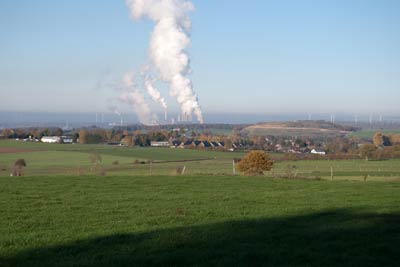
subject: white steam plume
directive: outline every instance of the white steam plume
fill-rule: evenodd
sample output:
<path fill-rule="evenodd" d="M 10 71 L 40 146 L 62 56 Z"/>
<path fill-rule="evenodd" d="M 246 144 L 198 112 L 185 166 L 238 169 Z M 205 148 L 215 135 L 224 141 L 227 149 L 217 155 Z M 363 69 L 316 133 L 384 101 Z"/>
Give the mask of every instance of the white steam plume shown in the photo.
<path fill-rule="evenodd" d="M 182 114 L 190 115 L 194 113 L 200 123 L 204 122 L 201 109 L 193 89 L 192 81 L 187 77 L 190 61 L 186 49 L 190 44 L 190 39 L 187 33 L 191 27 L 191 22 L 187 14 L 195 9 L 191 1 L 181 0 L 126 0 L 128 6 L 134 18 L 139 19 L 147 16 L 156 23 L 151 39 L 150 50 L 151 59 L 161 78 L 171 86 L 171 95 L 177 98 L 178 103 L 181 105 L 181 110 Z"/>
<path fill-rule="evenodd" d="M 157 119 L 155 115 L 151 111 L 150 107 L 146 101 L 143 94 L 139 91 L 139 90 L 135 89 L 133 91 L 122 94 L 119 98 L 119 100 L 132 106 L 138 116 L 140 122 L 146 125 L 153 125 L 157 124 Z"/>
<path fill-rule="evenodd" d="M 150 76 L 150 71 L 148 66 L 144 66 L 143 69 L 140 74 L 143 77 L 144 83 L 145 88 L 150 96 L 154 102 L 159 103 L 163 108 L 165 111 L 167 108 L 167 104 L 165 100 L 162 96 L 159 90 L 155 87 L 154 82 L 154 81 Z M 123 82 L 125 86 L 125 87 L 130 88 L 137 86 L 137 83 L 136 83 L 138 79 L 135 72 L 131 71 L 131 72 L 126 73 L 123 78 Z"/>
<path fill-rule="evenodd" d="M 133 72 L 129 72 L 125 74 L 123 78 L 123 82 L 126 87 L 133 87 L 135 84 L 135 73 Z"/>
<path fill-rule="evenodd" d="M 154 101 L 160 104 L 164 109 L 165 110 L 167 109 L 167 105 L 165 100 L 161 95 L 160 91 L 156 88 L 153 82 L 154 81 L 149 78 L 146 78 L 145 83 L 145 87 L 147 91 L 153 100 Z"/>
<path fill-rule="evenodd" d="M 151 97 L 154 102 L 158 103 L 166 110 L 168 106 L 165 100 L 162 96 L 160 91 L 156 88 L 155 84 L 156 80 L 151 77 L 151 66 L 149 65 L 143 65 L 140 73 L 143 78 L 144 82 L 144 85 L 148 93 Z"/>
<path fill-rule="evenodd" d="M 135 72 L 129 72 L 124 75 L 123 80 L 125 92 L 121 95 L 120 94 L 119 100 L 132 106 L 137 115 L 140 122 L 146 125 L 152 125 L 157 124 L 157 116 L 153 113 L 142 92 L 137 89 L 136 79 Z"/>

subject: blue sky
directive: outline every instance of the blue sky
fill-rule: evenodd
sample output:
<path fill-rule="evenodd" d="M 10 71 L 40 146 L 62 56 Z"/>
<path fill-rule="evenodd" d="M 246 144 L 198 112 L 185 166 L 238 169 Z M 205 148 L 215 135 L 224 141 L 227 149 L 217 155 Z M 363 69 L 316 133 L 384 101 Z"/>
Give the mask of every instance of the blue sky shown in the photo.
<path fill-rule="evenodd" d="M 298 112 L 329 113 L 338 112 L 400 114 L 400 0 L 336 0 L 280 1 L 256 0 L 250 1 L 218 0 L 195 0 L 196 11 L 192 15 L 193 22 L 191 56 L 193 72 L 191 76 L 205 114 L 213 112 L 273 114 Z M 124 0 L 34 0 L 1 0 L 0 5 L 0 111 L 6 111 L 105 112 L 118 95 L 109 83 L 121 78 L 127 71 L 138 68 L 147 61 L 149 37 L 153 26 L 149 21 L 132 21 Z M 175 109 L 174 100 L 168 97 L 168 88 L 162 88 L 162 92 Z M 129 111 L 121 103 L 120 110 Z"/>

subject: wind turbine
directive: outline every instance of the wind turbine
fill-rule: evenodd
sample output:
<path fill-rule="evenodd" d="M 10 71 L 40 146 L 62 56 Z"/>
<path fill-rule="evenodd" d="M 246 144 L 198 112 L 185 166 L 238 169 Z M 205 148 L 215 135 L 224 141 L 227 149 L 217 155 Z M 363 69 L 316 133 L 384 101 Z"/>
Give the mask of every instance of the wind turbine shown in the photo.
<path fill-rule="evenodd" d="M 369 123 L 371 128 L 372 127 L 373 117 L 372 119 L 372 114 L 370 114 L 369 119 Z"/>

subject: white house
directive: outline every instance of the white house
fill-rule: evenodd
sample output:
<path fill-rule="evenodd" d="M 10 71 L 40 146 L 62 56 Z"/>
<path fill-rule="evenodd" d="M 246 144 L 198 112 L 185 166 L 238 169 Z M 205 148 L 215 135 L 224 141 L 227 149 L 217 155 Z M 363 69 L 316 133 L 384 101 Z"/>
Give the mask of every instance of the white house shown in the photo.
<path fill-rule="evenodd" d="M 73 138 L 68 136 L 62 136 L 63 143 L 66 144 L 72 144 L 73 142 Z"/>
<path fill-rule="evenodd" d="M 41 138 L 41 142 L 46 143 L 61 143 L 62 140 L 61 137 L 57 136 L 44 136 Z"/>
<path fill-rule="evenodd" d="M 153 147 L 169 147 L 170 145 L 168 141 L 159 142 L 153 141 L 151 143 L 152 148 Z"/>
<path fill-rule="evenodd" d="M 326 152 L 324 150 L 318 149 L 313 149 L 312 151 L 311 149 L 311 154 L 324 155 L 326 155 Z"/>

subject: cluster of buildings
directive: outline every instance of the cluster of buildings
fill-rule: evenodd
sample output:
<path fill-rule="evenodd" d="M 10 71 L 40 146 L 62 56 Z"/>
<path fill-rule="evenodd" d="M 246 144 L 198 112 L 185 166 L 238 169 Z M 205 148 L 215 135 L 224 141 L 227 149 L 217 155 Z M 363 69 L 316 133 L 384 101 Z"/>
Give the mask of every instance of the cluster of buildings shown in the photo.
<path fill-rule="evenodd" d="M 282 145 L 278 144 L 276 144 L 273 151 L 280 153 L 284 153 L 301 154 L 311 154 L 322 155 L 326 155 L 326 151 L 320 148 L 311 148 L 307 147 L 301 148 L 296 146 L 289 148 L 283 147 Z"/>
<path fill-rule="evenodd" d="M 225 144 L 224 142 L 220 142 L 198 141 L 194 140 L 186 141 L 184 142 L 175 140 L 175 141 L 168 142 L 170 141 L 164 141 L 160 142 L 152 141 L 151 144 L 152 147 L 162 147 L 179 148 L 183 148 L 202 149 L 216 149 L 221 150 L 226 149 Z M 237 149 L 237 145 L 233 144 L 232 147 L 226 148 L 231 151 L 233 151 L 236 147 Z"/>
<path fill-rule="evenodd" d="M 151 144 L 152 147 L 180 148 L 182 149 L 186 148 L 191 149 L 206 149 L 223 150 L 234 151 L 241 148 L 246 148 L 243 144 L 238 144 L 232 143 L 234 144 L 228 146 L 223 142 L 217 142 L 201 141 L 191 140 L 183 142 L 175 140 L 176 141 L 152 141 Z M 285 150 L 278 145 L 277 151 L 289 153 L 303 154 L 305 153 L 310 154 L 323 155 L 327 154 L 325 150 L 317 148 L 310 149 L 306 148 L 307 149 L 301 151 L 292 149 Z M 249 148 L 251 147 L 246 147 Z"/>
<path fill-rule="evenodd" d="M 151 147 L 179 148 L 184 149 L 200 149 L 234 151 L 238 149 L 249 148 L 251 149 L 252 147 L 248 147 L 239 143 L 237 144 L 233 143 L 228 145 L 224 142 L 191 140 L 184 141 L 174 140 L 168 141 L 151 141 Z M 272 151 L 284 153 L 305 154 L 311 154 L 324 155 L 327 153 L 323 149 L 317 148 L 311 148 L 307 146 L 301 147 L 293 142 L 289 143 L 289 147 L 278 144 L 274 144 L 273 145 L 271 141 L 269 148 L 265 147 L 262 149 L 267 149 L 268 151 Z M 43 136 L 40 140 L 31 138 L 31 136 L 23 141 L 33 141 L 47 143 L 57 143 L 72 144 L 74 140 L 72 137 L 66 136 Z M 122 142 L 115 142 L 113 143 L 107 143 L 110 145 L 122 145 Z M 266 141 L 269 142 L 268 138 Z"/>
<path fill-rule="evenodd" d="M 324 146 L 324 142 L 320 142 L 313 140 L 302 140 L 297 138 L 288 139 L 272 140 L 269 138 L 265 138 L 265 144 L 263 148 L 269 151 L 280 153 L 305 154 L 327 155 L 326 151 L 322 147 Z"/>

